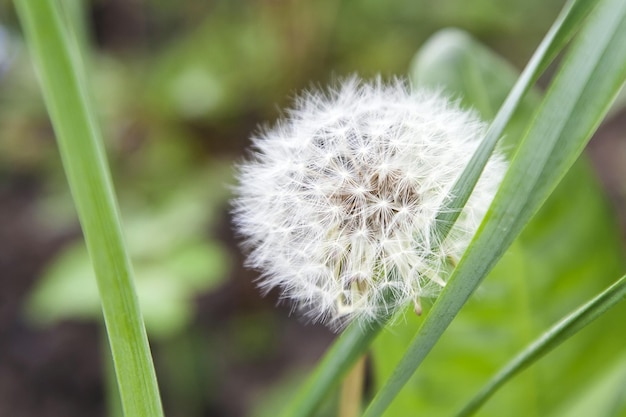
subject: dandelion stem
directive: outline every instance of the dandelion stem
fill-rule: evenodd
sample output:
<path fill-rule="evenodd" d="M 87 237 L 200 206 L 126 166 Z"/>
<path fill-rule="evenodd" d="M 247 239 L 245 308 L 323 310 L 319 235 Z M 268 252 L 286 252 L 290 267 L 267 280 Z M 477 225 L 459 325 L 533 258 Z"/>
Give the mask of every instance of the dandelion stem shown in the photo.
<path fill-rule="evenodd" d="M 358 360 L 350 371 L 346 376 L 342 384 L 341 394 L 340 399 L 338 417 L 356 417 L 360 414 L 362 402 L 362 397 L 364 384 L 366 357 L 366 355 L 362 355 Z"/>

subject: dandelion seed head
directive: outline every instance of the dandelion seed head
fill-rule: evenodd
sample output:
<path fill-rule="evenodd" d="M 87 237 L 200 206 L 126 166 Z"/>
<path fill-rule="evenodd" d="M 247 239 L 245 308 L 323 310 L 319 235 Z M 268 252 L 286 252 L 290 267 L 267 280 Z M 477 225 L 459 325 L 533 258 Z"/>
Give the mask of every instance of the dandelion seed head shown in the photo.
<path fill-rule="evenodd" d="M 248 254 L 247 264 L 261 272 L 260 285 L 265 290 L 280 288 L 283 295 L 314 320 L 326 322 L 337 328 L 353 319 L 376 320 L 385 312 L 412 303 L 419 306 L 419 298 L 435 296 L 445 284 L 453 263 L 459 260 L 485 213 L 506 167 L 503 157 L 495 154 L 489 161 L 473 193 L 447 238 L 441 243 L 434 234 L 435 218 L 449 192 L 484 136 L 486 127 L 474 113 L 461 109 L 437 92 L 419 90 L 413 91 L 402 81 L 365 83 L 354 76 L 328 92 L 310 91 L 301 96 L 283 120 L 253 139 L 253 150 L 248 160 L 240 164 L 234 205 L 234 219 Z M 385 297 L 391 290 L 393 297 Z"/>

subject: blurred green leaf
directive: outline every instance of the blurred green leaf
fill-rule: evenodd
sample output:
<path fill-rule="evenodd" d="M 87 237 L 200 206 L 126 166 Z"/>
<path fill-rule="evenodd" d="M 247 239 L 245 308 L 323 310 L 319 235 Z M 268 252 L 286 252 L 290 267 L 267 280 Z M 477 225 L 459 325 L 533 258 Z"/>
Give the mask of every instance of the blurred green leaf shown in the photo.
<path fill-rule="evenodd" d="M 203 174 L 194 179 L 188 179 L 186 186 L 169 192 L 169 201 L 161 207 L 138 206 L 126 216 L 127 240 L 131 257 L 134 261 L 137 291 L 148 332 L 152 336 L 167 337 L 175 334 L 187 326 L 193 315 L 193 296 L 198 293 L 208 291 L 220 285 L 227 278 L 231 261 L 229 251 L 217 242 L 209 240 L 204 236 L 208 226 L 215 221 L 215 212 L 222 204 L 227 194 L 223 187 L 211 187 L 224 178 L 218 165 L 208 172 L 212 179 Z M 83 243 L 76 243 L 62 252 L 48 268 L 32 292 L 27 307 L 28 316 L 37 323 L 47 324 L 70 318 L 87 319 L 99 318 L 101 314 L 98 294 L 90 262 Z"/>
<path fill-rule="evenodd" d="M 464 60 L 470 65 L 464 65 L 461 74 L 470 73 L 469 77 L 464 84 L 477 85 L 472 91 L 477 102 L 481 102 L 483 111 L 495 113 L 493 119 L 482 141 L 464 170 L 455 183 L 438 213 L 436 219 L 438 226 L 434 232 L 433 241 L 445 240 L 469 198 L 488 160 L 524 97 L 539 77 L 578 29 L 595 4 L 597 0 L 570 0 L 566 5 L 513 85 L 497 112 L 489 106 L 488 93 L 489 87 L 486 81 L 489 74 L 482 75 L 480 69 L 485 72 L 492 67 L 487 65 L 492 63 L 495 68 L 501 67 L 506 74 L 508 69 L 495 58 L 489 59 L 487 54 L 473 44 L 472 53 L 483 53 L 486 63 L 481 65 L 475 63 L 475 58 Z M 452 35 L 453 40 L 452 44 L 459 43 L 463 45 L 464 37 Z M 424 54 L 421 59 L 432 57 L 432 52 Z M 434 57 L 439 58 L 443 55 L 435 53 Z M 463 56 L 457 52 L 451 56 Z M 412 75 L 419 76 L 419 70 Z M 468 49 L 461 47 L 461 51 Z"/>
<path fill-rule="evenodd" d="M 554 417 L 588 416 L 601 417 L 621 417 L 626 416 L 626 392 L 624 388 L 626 385 L 626 355 L 622 355 L 615 360 L 604 364 L 597 377 L 588 381 L 588 382 L 580 391 L 571 393 L 567 401 L 564 401 L 563 406 L 549 416 Z"/>
<path fill-rule="evenodd" d="M 535 332 L 560 316 L 609 282 L 597 277 L 611 277 L 623 272 L 624 264 L 616 225 L 586 161 L 579 161 L 557 189 L 517 242 L 504 257 L 483 290 L 467 304 L 463 311 L 450 327 L 417 375 L 387 411 L 390 416 L 410 411 L 434 415 L 449 413 L 451 400 L 460 398 L 488 375 Z M 597 324 L 586 332 L 587 338 L 577 344 L 568 344 L 550 366 L 535 375 L 520 379 L 513 388 L 503 390 L 484 411 L 486 415 L 532 415 L 534 407 L 551 408 L 568 393 L 585 383 L 607 354 L 618 349 L 616 341 L 606 337 L 606 330 L 599 329 Z M 408 327 L 391 329 L 376 342 L 377 373 L 381 382 L 391 373 L 394 364 L 388 352 L 400 350 L 412 337 L 421 320 L 410 318 Z M 486 62 L 499 68 L 491 76 L 501 75 L 492 85 L 505 85 L 507 78 L 516 79 L 496 58 Z M 589 349 L 599 353 L 592 358 L 574 366 L 567 359 Z M 451 85 L 463 86 L 462 72 L 465 68 L 461 66 L 456 76 L 452 73 Z M 558 392 L 537 389 L 538 381 L 533 378 L 540 378 L 540 386 L 560 386 Z M 523 106 L 530 109 L 537 104 L 532 95 Z M 483 111 L 498 107 L 498 102 L 491 106 L 482 106 Z M 475 55 L 485 60 L 484 48 Z M 475 89 L 466 87 L 461 90 L 467 94 Z M 476 99 L 470 94 L 464 98 L 469 102 Z M 467 51 L 462 51 L 464 60 L 471 56 Z M 608 317 L 600 320 L 606 326 Z M 436 71 L 438 67 L 432 64 L 431 70 Z M 472 42 L 464 43 L 472 49 Z M 450 385 L 450 378 L 456 382 Z"/>
<path fill-rule="evenodd" d="M 416 86 L 441 89 L 446 93 L 459 100 L 463 107 L 477 111 L 486 120 L 492 120 L 510 92 L 512 87 L 519 78 L 519 71 L 501 57 L 474 39 L 466 32 L 451 27 L 437 32 L 425 42 L 413 59 L 410 70 L 410 78 Z M 499 149 L 508 155 L 512 154 L 526 126 L 527 122 L 539 103 L 540 98 L 538 92 L 531 89 L 524 100 L 522 100 L 506 126 L 505 135 L 498 143 Z"/>
<path fill-rule="evenodd" d="M 579 332 L 618 303 L 623 300 L 626 295 L 626 276 L 624 276 L 607 289 L 579 308 L 565 317 L 536 339 L 498 371 L 484 386 L 464 407 L 457 416 L 471 416 L 501 387 L 521 372 Z"/>
<path fill-rule="evenodd" d="M 289 402 L 297 393 L 297 389 L 304 384 L 308 376 L 307 370 L 301 369 L 295 369 L 286 374 L 276 383 L 270 387 L 268 387 L 256 396 L 255 405 L 250 417 L 276 417 L 277 411 L 283 408 L 285 403 Z M 335 391 L 319 405 L 315 415 L 318 417 L 336 417 L 337 411 L 337 394 Z"/>
<path fill-rule="evenodd" d="M 195 294 L 211 290 L 221 284 L 227 276 L 230 261 L 228 252 L 220 245 L 214 242 L 195 241 L 178 248 L 174 248 L 172 253 L 151 258 L 141 258 L 136 263 L 135 270 L 137 291 L 147 330 L 152 337 L 170 337 L 185 328 L 193 316 L 193 298 Z M 32 292 L 26 307 L 28 317 L 36 323 L 45 325 L 68 319 L 98 319 L 101 315 L 97 288 L 93 280 L 93 273 L 85 247 L 81 244 L 75 244 L 64 251 L 48 269 Z"/>
<path fill-rule="evenodd" d="M 212 120 L 245 113 L 257 105 L 256 99 L 262 97 L 266 99 L 276 97 L 276 93 L 284 91 L 285 86 L 278 85 L 286 79 L 280 72 L 289 70 L 283 63 L 287 59 L 279 26 L 272 20 L 260 19 L 256 13 L 234 12 L 220 4 L 213 13 L 209 13 L 203 23 L 167 48 L 156 60 L 149 79 L 147 101 L 162 117 L 186 120 Z M 259 14 L 263 14 L 263 4 L 256 7 Z"/>

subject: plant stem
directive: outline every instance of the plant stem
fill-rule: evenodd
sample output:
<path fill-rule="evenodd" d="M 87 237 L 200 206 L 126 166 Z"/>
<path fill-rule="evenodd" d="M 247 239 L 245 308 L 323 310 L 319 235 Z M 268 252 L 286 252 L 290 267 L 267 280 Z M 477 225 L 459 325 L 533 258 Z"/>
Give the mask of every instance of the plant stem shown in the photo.
<path fill-rule="evenodd" d="M 360 414 L 362 402 L 362 398 L 364 383 L 366 359 L 366 355 L 363 355 L 355 364 L 343 381 L 341 391 L 338 417 L 356 417 Z"/>
<path fill-rule="evenodd" d="M 80 49 L 66 18 L 62 14 L 58 0 L 14 0 L 16 8 L 39 77 L 47 108 L 51 118 L 65 169 L 96 276 L 125 417 L 162 417 L 163 413 L 148 342 L 134 287 L 131 264 L 123 240 L 120 220 L 100 133 L 90 96 Z"/>

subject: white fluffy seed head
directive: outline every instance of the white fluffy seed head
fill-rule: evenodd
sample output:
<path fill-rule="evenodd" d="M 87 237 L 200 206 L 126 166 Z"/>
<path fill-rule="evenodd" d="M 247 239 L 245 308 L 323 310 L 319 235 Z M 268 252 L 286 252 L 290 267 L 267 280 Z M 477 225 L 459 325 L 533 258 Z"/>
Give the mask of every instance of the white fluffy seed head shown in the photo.
<path fill-rule="evenodd" d="M 411 91 L 403 81 L 366 83 L 351 77 L 329 92 L 310 92 L 300 97 L 285 119 L 253 140 L 253 156 L 239 166 L 237 196 L 233 202 L 235 223 L 249 252 L 248 265 L 261 271 L 260 286 L 267 290 L 277 287 L 311 318 L 338 328 L 354 318 L 371 321 L 412 301 L 419 305 L 419 298 L 435 296 L 444 285 L 452 267 L 463 253 L 487 209 L 506 167 L 502 156 L 493 156 L 453 229 L 443 242 L 433 242 L 436 216 L 449 192 L 484 136 L 486 126 L 472 112 L 464 111 L 437 93 L 426 91 Z"/>

